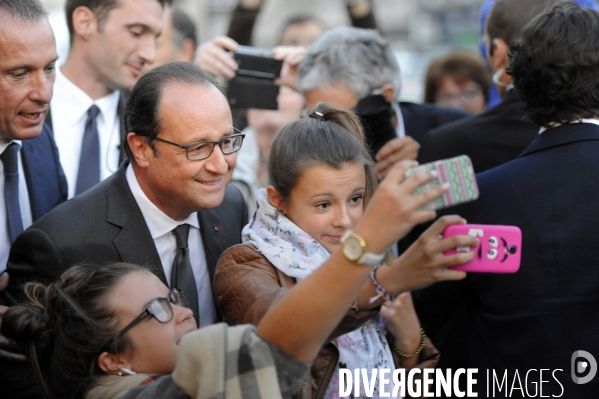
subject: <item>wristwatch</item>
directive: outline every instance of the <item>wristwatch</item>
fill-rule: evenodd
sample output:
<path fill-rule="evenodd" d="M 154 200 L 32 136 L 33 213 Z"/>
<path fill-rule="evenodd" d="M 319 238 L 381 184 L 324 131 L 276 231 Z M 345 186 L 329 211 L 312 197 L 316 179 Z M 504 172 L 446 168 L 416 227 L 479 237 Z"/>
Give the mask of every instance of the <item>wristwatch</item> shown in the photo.
<path fill-rule="evenodd" d="M 378 254 L 367 252 L 366 243 L 362 237 L 351 230 L 349 230 L 341 237 L 342 250 L 347 259 L 355 262 L 373 267 L 381 263 L 385 256 L 385 252 Z"/>

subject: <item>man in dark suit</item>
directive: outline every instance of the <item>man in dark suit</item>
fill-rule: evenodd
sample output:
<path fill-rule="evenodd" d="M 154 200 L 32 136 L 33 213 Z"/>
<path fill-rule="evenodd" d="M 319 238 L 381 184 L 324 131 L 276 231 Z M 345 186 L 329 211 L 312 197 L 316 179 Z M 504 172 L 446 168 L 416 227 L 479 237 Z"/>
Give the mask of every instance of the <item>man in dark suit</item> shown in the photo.
<path fill-rule="evenodd" d="M 508 0 L 496 2 L 487 17 L 485 39 L 489 63 L 494 73 L 493 77 L 502 98 L 502 103 L 477 115 L 448 124 L 433 130 L 422 140 L 418 161 L 424 163 L 466 154 L 471 158 L 475 172 L 479 173 L 505 163 L 518 157 L 537 135 L 539 127 L 524 114 L 524 106 L 517 92 L 513 87 L 511 76 L 506 73 L 510 46 L 516 41 L 522 28 L 537 15 L 549 7 L 563 1 L 561 0 L 539 0 L 528 2 Z"/>
<path fill-rule="evenodd" d="M 9 275 L 4 272 L 11 244 L 20 232 L 60 203 L 67 199 L 67 184 L 59 162 L 56 146 L 43 122 L 48 110 L 55 75 L 54 70 L 57 57 L 54 35 L 47 19 L 47 12 L 38 0 L 3 0 L 0 4 L 0 111 L 0 270 L 2 275 L 0 287 L 6 283 Z M 39 397 L 39 392 L 31 382 L 34 376 L 22 357 L 14 352 L 13 347 L 0 336 L 0 390 L 3 396 L 12 398 Z M 0 315 L 5 307 L 0 306 Z"/>
<path fill-rule="evenodd" d="M 211 287 L 213 273 L 221 252 L 241 241 L 241 231 L 248 219 L 246 207 L 240 192 L 232 186 L 227 188 L 236 160 L 235 152 L 240 148 L 242 137 L 234 135 L 228 103 L 210 76 L 197 67 L 187 63 L 172 63 L 157 68 L 144 75 L 130 95 L 126 118 L 129 165 L 124 165 L 112 176 L 87 192 L 67 202 L 35 223 L 18 238 L 12 247 L 8 267 L 11 279 L 7 291 L 14 295 L 22 283 L 32 280 L 55 278 L 72 265 L 84 263 L 130 262 L 146 266 L 167 284 L 184 290 L 200 326 L 209 325 L 221 318 L 215 307 Z"/>
<path fill-rule="evenodd" d="M 35 1 L 27 1 L 25 5 L 12 0 L 0 5 L 1 32 L 0 53 L 0 88 L 3 98 L 0 104 L 0 144 L 3 194 L 1 199 L 0 216 L 3 231 L 0 235 L 0 273 L 4 271 L 10 246 L 18 234 L 57 205 L 66 200 L 67 185 L 58 158 L 58 153 L 48 129 L 43 123 L 52 94 L 55 63 L 57 56 L 54 36 L 47 19 L 47 14 L 43 6 Z"/>
<path fill-rule="evenodd" d="M 377 31 L 347 27 L 339 27 L 325 32 L 312 43 L 298 66 L 297 87 L 305 96 L 309 111 L 319 102 L 326 102 L 346 110 L 354 109 L 361 118 L 367 131 L 368 143 L 374 156 L 376 156 L 378 175 L 382 178 L 393 164 L 403 159 L 416 159 L 419 145 L 428 131 L 443 124 L 463 118 L 469 114 L 461 110 L 398 101 L 401 87 L 400 69 L 388 42 Z"/>
<path fill-rule="evenodd" d="M 488 16 L 485 27 L 485 39 L 489 64 L 494 72 L 493 78 L 502 97 L 501 103 L 477 115 L 444 125 L 432 131 L 422 140 L 418 160 L 421 164 L 466 154 L 471 158 L 475 172 L 480 173 L 517 158 L 538 135 L 539 126 L 524 114 L 524 105 L 512 83 L 512 77 L 507 72 L 509 48 L 518 38 L 522 28 L 536 16 L 552 5 L 557 4 L 561 0 L 538 0 L 527 2 L 515 0 L 497 0 Z M 457 316 L 461 312 L 466 312 L 465 307 L 452 309 L 455 315 L 443 328 L 430 328 L 426 325 L 435 343 L 444 348 L 444 355 L 440 362 L 440 367 L 456 367 L 458 360 L 465 352 L 463 347 L 469 345 L 463 325 L 460 321 L 463 316 Z M 418 237 L 423 228 L 416 228 L 400 245 L 399 252 L 403 252 L 409 243 Z M 414 293 L 414 299 L 417 309 L 421 308 L 419 293 Z"/>
<path fill-rule="evenodd" d="M 472 274 L 459 283 L 441 284 L 420 292 L 419 315 L 428 326 L 443 325 L 460 302 L 467 302 L 467 312 L 459 320 L 468 343 L 461 367 L 495 370 L 502 376 L 507 369 L 507 387 L 492 397 L 510 397 L 510 387 L 519 376 L 532 396 L 537 383 L 542 380 L 542 395 L 572 398 L 595 398 L 599 389 L 596 360 L 599 356 L 599 268 L 599 224 L 599 187 L 592 183 L 599 170 L 599 77 L 596 72 L 599 65 L 599 50 L 595 42 L 599 32 L 599 12 L 567 3 L 549 10 L 537 18 L 523 31 L 522 40 L 514 49 L 510 62 L 514 83 L 526 105 L 527 115 L 543 128 L 527 149 L 516 159 L 477 176 L 481 195 L 477 201 L 451 209 L 472 223 L 514 225 L 522 229 L 521 266 L 517 273 L 508 275 Z M 481 394 L 485 389 L 484 374 L 478 386 Z M 523 397 L 523 392 L 516 389 L 511 397 Z M 577 351 L 587 351 L 583 358 Z"/>

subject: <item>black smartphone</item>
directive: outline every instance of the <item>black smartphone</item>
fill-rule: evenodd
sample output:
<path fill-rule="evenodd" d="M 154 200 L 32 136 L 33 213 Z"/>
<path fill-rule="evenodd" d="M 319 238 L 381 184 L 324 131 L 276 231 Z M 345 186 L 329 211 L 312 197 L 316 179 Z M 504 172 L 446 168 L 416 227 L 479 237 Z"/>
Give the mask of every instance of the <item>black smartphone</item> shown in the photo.
<path fill-rule="evenodd" d="M 360 100 L 353 110 L 360 118 L 364 128 L 366 141 L 373 157 L 375 157 L 379 150 L 389 141 L 398 137 L 392 120 L 394 112 L 391 104 L 387 102 L 384 96 L 380 95 L 371 95 Z"/>
<path fill-rule="evenodd" d="M 231 107 L 241 108 L 278 109 L 277 97 L 279 93 L 279 87 L 274 82 L 280 75 L 282 65 L 282 61 L 276 60 L 272 51 L 268 50 L 245 46 L 239 46 L 237 50 L 234 54 L 234 58 L 239 66 L 235 78 L 228 82 L 227 93 L 227 98 Z"/>
<path fill-rule="evenodd" d="M 236 75 L 269 79 L 273 80 L 277 79 L 280 75 L 283 62 L 274 58 L 274 53 L 270 50 L 246 46 L 239 46 L 234 54 L 234 58 L 239 67 Z"/>

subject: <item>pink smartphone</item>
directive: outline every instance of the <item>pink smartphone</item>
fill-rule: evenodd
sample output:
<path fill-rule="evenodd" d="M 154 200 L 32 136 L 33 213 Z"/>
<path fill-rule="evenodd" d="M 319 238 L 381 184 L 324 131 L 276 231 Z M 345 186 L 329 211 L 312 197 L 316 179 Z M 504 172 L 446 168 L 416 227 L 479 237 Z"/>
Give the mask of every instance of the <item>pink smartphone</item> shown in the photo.
<path fill-rule="evenodd" d="M 476 225 L 472 224 L 460 225 L 449 225 L 442 234 L 442 238 L 446 238 L 457 235 L 468 235 L 477 238 L 480 243 L 477 247 L 458 247 L 445 252 L 444 255 L 452 255 L 461 252 L 466 252 L 475 251 L 475 257 L 472 261 L 458 266 L 449 267 L 449 269 L 469 272 L 490 273 L 514 273 L 519 270 L 521 258 L 522 234 L 520 229 L 515 226 L 491 225 Z"/>

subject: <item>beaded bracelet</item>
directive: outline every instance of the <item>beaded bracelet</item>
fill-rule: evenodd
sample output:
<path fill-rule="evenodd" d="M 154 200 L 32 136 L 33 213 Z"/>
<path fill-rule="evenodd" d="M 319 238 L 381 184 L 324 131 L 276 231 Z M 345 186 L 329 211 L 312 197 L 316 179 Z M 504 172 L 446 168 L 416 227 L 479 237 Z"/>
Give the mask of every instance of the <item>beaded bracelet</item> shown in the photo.
<path fill-rule="evenodd" d="M 423 328 L 420 329 L 421 335 L 421 343 L 419 347 L 413 354 L 409 355 L 404 354 L 403 352 L 398 349 L 396 344 L 394 341 L 393 345 L 393 348 L 396 353 L 400 356 L 406 358 L 411 358 L 416 356 L 421 353 L 425 345 L 427 338 L 427 337 Z"/>
<path fill-rule="evenodd" d="M 377 270 L 383 266 L 383 264 L 375 266 L 371 271 L 369 278 L 375 287 L 378 296 L 371 299 L 371 302 L 381 297 L 387 301 L 395 301 L 395 296 L 394 296 L 383 288 L 378 281 L 375 274 Z"/>

